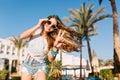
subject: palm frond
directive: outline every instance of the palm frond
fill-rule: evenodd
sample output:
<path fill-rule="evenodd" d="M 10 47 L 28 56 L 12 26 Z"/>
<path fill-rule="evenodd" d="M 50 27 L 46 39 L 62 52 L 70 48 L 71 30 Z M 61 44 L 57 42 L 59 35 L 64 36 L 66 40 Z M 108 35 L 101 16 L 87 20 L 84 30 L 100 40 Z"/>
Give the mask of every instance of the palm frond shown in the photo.
<path fill-rule="evenodd" d="M 92 23 L 93 24 L 104 19 L 108 18 L 112 18 L 113 16 L 109 14 L 107 14 L 105 15 L 99 16 L 99 17 L 95 19 Z"/>
<path fill-rule="evenodd" d="M 20 38 L 14 36 L 10 39 L 13 43 L 15 47 L 16 46 L 19 50 L 20 49 L 26 45 L 26 40 L 21 40 Z"/>
<path fill-rule="evenodd" d="M 76 19 L 79 20 L 80 16 L 78 12 L 76 11 L 78 10 L 70 9 L 69 11 L 72 15 L 71 16 Z"/>
<path fill-rule="evenodd" d="M 105 7 L 103 7 L 99 8 L 95 13 L 94 12 L 88 21 L 87 25 L 90 25 L 97 17 L 97 16 L 105 10 Z"/>
<path fill-rule="evenodd" d="M 85 22 L 88 22 L 89 16 L 90 13 L 91 15 L 91 11 L 93 7 L 93 4 L 91 4 L 87 7 L 85 7 L 85 13 L 84 11 L 85 15 L 84 13 Z"/>

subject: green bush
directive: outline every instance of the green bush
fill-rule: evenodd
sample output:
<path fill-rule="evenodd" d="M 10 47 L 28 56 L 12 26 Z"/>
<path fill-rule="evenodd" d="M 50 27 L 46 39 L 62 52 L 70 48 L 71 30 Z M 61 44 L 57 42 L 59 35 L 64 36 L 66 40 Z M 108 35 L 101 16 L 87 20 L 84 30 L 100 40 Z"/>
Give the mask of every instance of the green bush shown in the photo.
<path fill-rule="evenodd" d="M 4 69 L 2 70 L 0 70 L 0 80 L 5 80 L 9 72 L 8 70 Z"/>
<path fill-rule="evenodd" d="M 101 70 L 100 73 L 100 79 L 102 80 L 106 79 L 107 80 L 113 80 L 113 75 L 112 70 L 108 69 L 103 69 L 105 70 Z"/>
<path fill-rule="evenodd" d="M 89 73 L 88 77 L 91 78 L 99 78 L 99 72 L 91 72 L 93 73 Z"/>
<path fill-rule="evenodd" d="M 13 75 L 12 80 L 21 80 L 21 77 L 19 76 L 14 76 Z M 34 79 L 35 78 L 31 79 L 34 80 Z"/>
<path fill-rule="evenodd" d="M 11 80 L 21 80 L 20 76 L 15 76 L 11 78 L 13 79 Z"/>

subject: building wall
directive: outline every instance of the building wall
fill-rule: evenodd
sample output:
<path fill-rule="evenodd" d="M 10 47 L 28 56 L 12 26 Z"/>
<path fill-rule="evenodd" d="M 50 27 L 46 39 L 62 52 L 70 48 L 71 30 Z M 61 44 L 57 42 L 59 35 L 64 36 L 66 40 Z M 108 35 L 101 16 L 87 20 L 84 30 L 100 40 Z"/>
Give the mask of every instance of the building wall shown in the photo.
<path fill-rule="evenodd" d="M 7 59 L 9 60 L 9 65 L 12 65 L 12 62 L 18 59 L 18 55 L 17 57 L 18 51 L 17 49 L 12 42 L 8 39 L 0 39 L 0 59 L 4 60 Z M 27 55 L 26 47 L 25 47 L 21 49 L 20 52 L 20 62 L 22 65 L 22 63 Z M 2 66 L 0 66 L 0 69 L 2 69 Z"/>

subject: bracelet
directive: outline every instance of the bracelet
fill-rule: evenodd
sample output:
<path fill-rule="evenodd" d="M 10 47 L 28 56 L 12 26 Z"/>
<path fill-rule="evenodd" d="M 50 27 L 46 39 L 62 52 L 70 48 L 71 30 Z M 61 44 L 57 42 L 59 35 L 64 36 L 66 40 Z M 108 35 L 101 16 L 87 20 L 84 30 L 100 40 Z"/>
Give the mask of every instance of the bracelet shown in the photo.
<path fill-rule="evenodd" d="M 50 51 L 53 56 L 56 56 L 58 54 L 58 50 L 56 51 L 54 51 L 53 47 Z"/>

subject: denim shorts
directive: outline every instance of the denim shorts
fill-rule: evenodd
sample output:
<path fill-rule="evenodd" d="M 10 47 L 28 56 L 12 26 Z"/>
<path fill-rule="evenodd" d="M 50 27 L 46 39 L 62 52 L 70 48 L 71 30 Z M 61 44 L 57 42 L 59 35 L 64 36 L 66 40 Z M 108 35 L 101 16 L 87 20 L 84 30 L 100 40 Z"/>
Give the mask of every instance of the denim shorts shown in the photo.
<path fill-rule="evenodd" d="M 44 62 L 44 59 L 42 63 L 37 61 L 38 60 L 35 60 L 27 58 L 28 59 L 25 59 L 24 63 L 22 65 L 22 72 L 25 72 L 29 74 L 29 75 L 33 75 L 33 76 L 39 71 L 41 71 L 47 73 L 48 71 L 48 70 L 45 60 Z"/>

